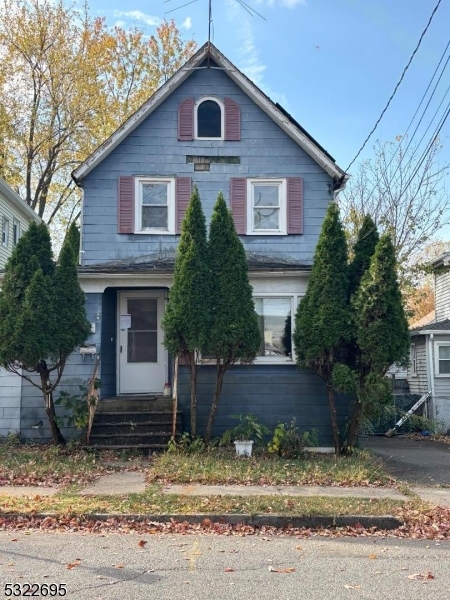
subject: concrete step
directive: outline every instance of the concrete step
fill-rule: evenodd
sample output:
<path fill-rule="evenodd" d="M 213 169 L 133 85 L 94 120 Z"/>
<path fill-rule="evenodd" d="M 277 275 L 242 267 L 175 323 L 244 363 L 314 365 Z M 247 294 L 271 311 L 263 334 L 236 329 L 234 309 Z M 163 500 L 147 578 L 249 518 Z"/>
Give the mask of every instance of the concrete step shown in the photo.
<path fill-rule="evenodd" d="M 101 399 L 97 407 L 96 413 L 99 414 L 106 412 L 154 412 L 163 411 L 172 412 L 173 408 L 173 400 L 162 396 L 150 395 L 128 395 L 126 396 L 121 396 L 105 399 Z"/>
<path fill-rule="evenodd" d="M 107 447 L 118 445 L 130 446 L 131 447 L 146 445 L 150 446 L 156 444 L 163 446 L 166 446 L 172 435 L 171 429 L 164 431 L 154 432 L 147 435 L 144 433 L 130 433 L 116 434 L 112 435 L 108 433 L 106 434 L 98 434 L 90 436 L 90 445 L 93 446 L 101 445 Z"/>
<path fill-rule="evenodd" d="M 118 412 L 115 411 L 111 412 L 95 412 L 94 425 L 103 425 L 117 423 L 145 423 L 149 422 L 154 423 L 161 423 L 172 422 L 172 412 L 165 411 L 151 412 L 147 411 L 143 412 L 135 412 L 131 411 L 123 412 Z M 182 412 L 178 410 L 177 415 L 177 422 L 181 422 Z"/>
<path fill-rule="evenodd" d="M 94 422 L 91 432 L 91 436 L 102 435 L 109 435 L 111 436 L 132 433 L 136 434 L 139 433 L 149 435 L 163 431 L 172 431 L 172 420 L 167 419 L 163 421 L 154 422 L 150 421 L 135 422 L 131 419 L 130 421 L 116 422 L 110 422 L 100 423 Z M 181 433 L 181 419 L 177 419 L 176 427 L 177 433 Z"/>

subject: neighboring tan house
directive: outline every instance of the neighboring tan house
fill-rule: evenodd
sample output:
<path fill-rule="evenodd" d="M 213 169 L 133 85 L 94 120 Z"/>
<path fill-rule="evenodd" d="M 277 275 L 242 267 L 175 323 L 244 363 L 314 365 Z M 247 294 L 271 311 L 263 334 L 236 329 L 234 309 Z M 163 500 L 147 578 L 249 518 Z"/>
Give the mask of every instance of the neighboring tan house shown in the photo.
<path fill-rule="evenodd" d="M 32 220 L 40 222 L 39 217 L 1 177 L 0 179 L 0 270 L 4 269 L 5 265 L 20 237 L 27 229 Z M 0 436 L 12 432 L 18 432 L 20 427 L 20 407 L 21 379 L 0 367 Z"/>
<path fill-rule="evenodd" d="M 446 252 L 431 263 L 434 272 L 435 286 L 435 310 L 430 313 L 419 322 L 415 323 L 411 329 L 411 342 L 410 365 L 408 369 L 408 381 L 411 394 L 423 394 L 427 392 L 431 393 L 432 398 L 429 404 L 430 417 L 437 420 L 443 433 L 450 429 L 450 253 Z"/>
<path fill-rule="evenodd" d="M 74 172 L 75 183 L 83 189 L 80 283 L 86 295 L 86 309 L 93 331 L 83 352 L 74 352 L 67 365 L 62 383 L 65 388 L 74 391 L 91 376 L 95 353 L 100 353 L 101 402 L 119 395 L 125 414 L 136 396 L 147 394 L 161 395 L 165 382 L 172 382 L 173 359 L 164 349 L 161 322 L 173 279 L 175 251 L 180 238 L 180 228 L 193 186 L 197 185 L 208 224 L 219 192 L 223 191 L 248 258 L 249 274 L 264 343 L 253 365 L 234 365 L 226 375 L 214 433 L 219 434 L 236 423 L 229 416 L 236 413 L 253 413 L 269 426 L 296 418 L 301 429 L 317 428 L 321 445 L 332 444 L 329 410 L 325 385 L 317 376 L 297 368 L 291 341 L 286 342 L 285 331 L 292 331 L 292 319 L 306 290 L 316 245 L 328 205 L 344 186 L 347 177 L 328 152 L 279 105 L 273 102 L 213 45 L 207 43 Z M 21 433 L 27 438 L 35 435 L 29 426 L 42 418 L 48 438 L 42 401 L 28 383 L 23 385 Z M 198 388 L 198 431 L 203 434 L 213 388 L 215 366 L 201 367 Z M 189 424 L 189 379 L 186 367 L 179 368 L 179 406 Z M 349 399 L 338 395 L 337 403 L 341 421 L 347 414 Z M 309 93 L 307 86 L 299 93 Z"/>

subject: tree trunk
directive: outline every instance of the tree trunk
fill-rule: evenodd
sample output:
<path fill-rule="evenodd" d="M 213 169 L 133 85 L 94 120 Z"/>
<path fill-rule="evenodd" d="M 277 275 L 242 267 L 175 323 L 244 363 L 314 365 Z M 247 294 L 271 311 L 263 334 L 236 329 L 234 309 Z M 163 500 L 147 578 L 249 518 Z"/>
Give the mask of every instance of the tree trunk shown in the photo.
<path fill-rule="evenodd" d="M 333 432 L 335 451 L 336 455 L 341 453 L 341 448 L 340 435 L 336 411 L 334 394 L 334 390 L 331 385 L 327 384 L 327 390 L 329 405 L 330 406 L 331 420 Z"/>
<path fill-rule="evenodd" d="M 194 437 L 197 435 L 197 416 L 196 412 L 197 408 L 197 366 L 195 358 L 195 352 L 190 354 L 189 358 L 190 362 L 190 382 L 191 404 L 191 436 Z"/>
<path fill-rule="evenodd" d="M 346 444 L 347 452 L 357 445 L 359 429 L 360 420 L 362 412 L 362 403 L 360 399 L 356 398 L 351 415 Z"/>
<path fill-rule="evenodd" d="M 216 384 L 209 416 L 206 431 L 205 438 L 205 442 L 208 446 L 210 440 L 217 413 L 218 405 L 220 400 L 222 389 L 223 381 L 226 370 L 226 367 L 223 363 L 222 365 L 218 364 Z"/>
<path fill-rule="evenodd" d="M 44 398 L 46 410 L 52 437 L 54 445 L 65 446 L 66 441 L 60 430 L 60 429 L 56 420 L 56 413 L 51 388 L 50 390 L 49 372 L 46 365 L 40 368 L 41 387 Z"/>

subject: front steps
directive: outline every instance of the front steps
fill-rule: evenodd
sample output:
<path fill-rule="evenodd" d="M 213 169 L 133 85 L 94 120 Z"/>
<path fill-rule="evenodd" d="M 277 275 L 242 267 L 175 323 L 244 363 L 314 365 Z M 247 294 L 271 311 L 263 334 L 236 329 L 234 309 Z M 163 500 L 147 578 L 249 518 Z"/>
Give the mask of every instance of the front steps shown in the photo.
<path fill-rule="evenodd" d="M 90 437 L 90 447 L 98 449 L 139 450 L 149 451 L 165 449 L 172 435 L 172 399 L 168 399 L 161 396 L 121 396 L 100 401 L 97 408 Z M 182 412 L 177 410 L 176 434 L 180 436 L 182 429 Z"/>

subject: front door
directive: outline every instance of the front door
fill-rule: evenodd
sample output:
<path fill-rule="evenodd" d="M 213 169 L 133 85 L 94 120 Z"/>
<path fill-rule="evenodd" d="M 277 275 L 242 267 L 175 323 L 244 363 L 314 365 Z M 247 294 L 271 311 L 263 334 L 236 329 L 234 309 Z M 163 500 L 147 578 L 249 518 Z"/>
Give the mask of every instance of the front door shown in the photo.
<path fill-rule="evenodd" d="M 119 351 L 119 394 L 145 394 L 150 393 L 161 394 L 166 380 L 166 352 L 162 343 L 163 339 L 161 324 L 164 308 L 164 291 L 132 291 L 119 293 L 119 313 L 118 317 L 119 325 Z"/>

